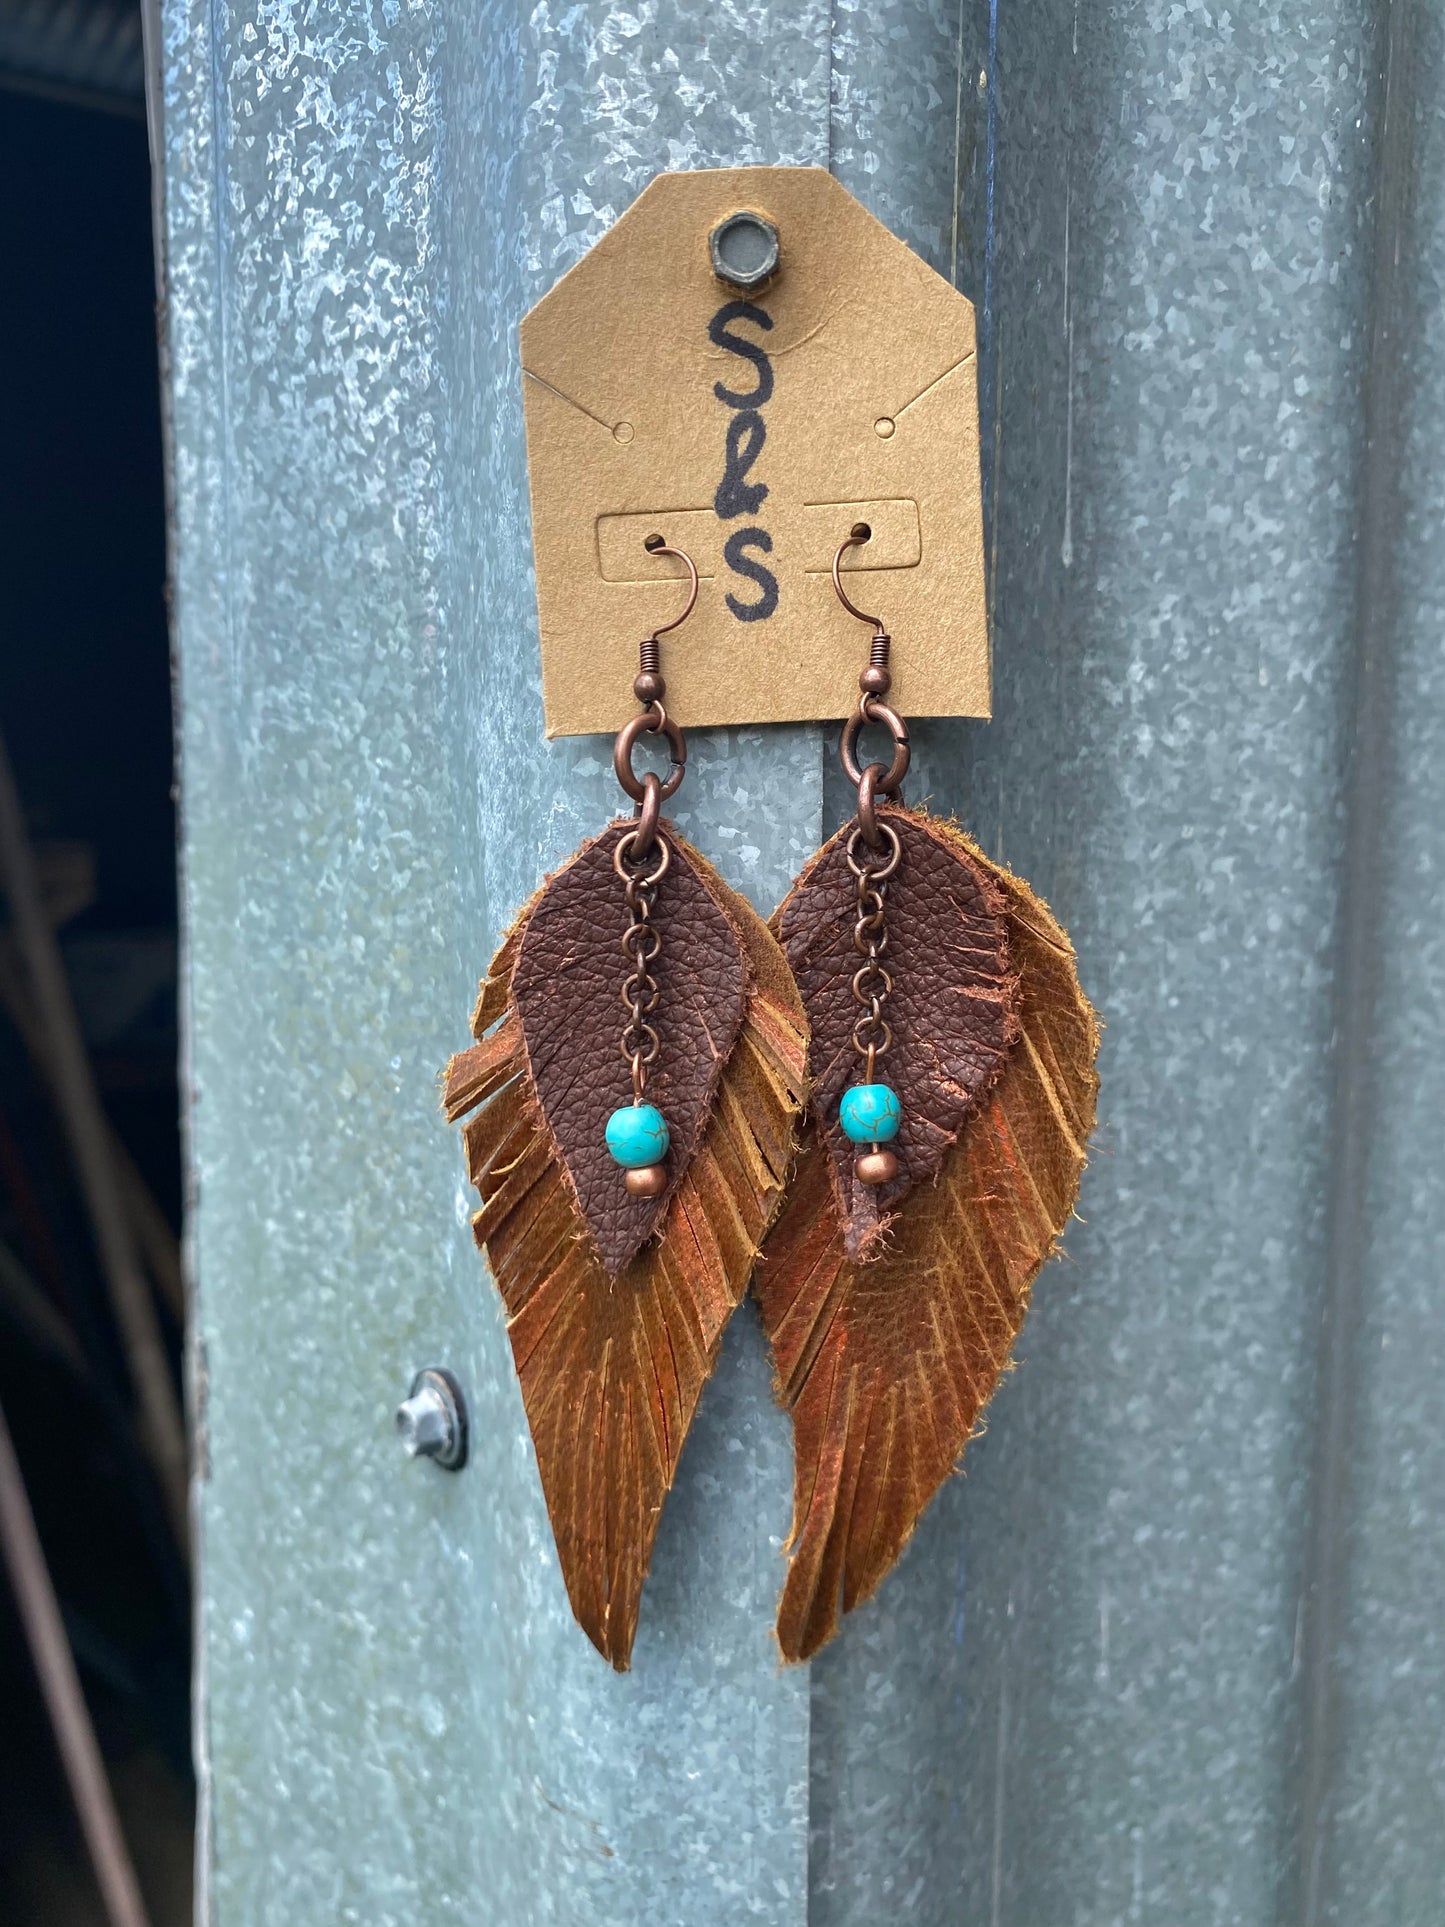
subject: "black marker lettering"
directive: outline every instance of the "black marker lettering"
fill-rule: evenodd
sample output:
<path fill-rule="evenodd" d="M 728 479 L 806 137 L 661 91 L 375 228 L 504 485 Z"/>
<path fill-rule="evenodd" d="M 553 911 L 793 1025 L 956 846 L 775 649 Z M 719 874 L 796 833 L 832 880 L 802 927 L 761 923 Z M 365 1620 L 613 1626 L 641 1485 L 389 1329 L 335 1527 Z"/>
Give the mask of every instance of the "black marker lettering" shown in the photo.
<path fill-rule="evenodd" d="M 715 513 L 723 520 L 756 515 L 769 493 L 767 484 L 746 480 L 766 444 L 766 428 L 761 410 L 774 394 L 774 369 L 764 349 L 756 343 L 732 331 L 730 323 L 747 322 L 767 332 L 774 324 L 765 310 L 743 300 L 724 303 L 708 324 L 709 341 L 753 364 L 757 371 L 757 385 L 750 393 L 731 390 L 720 381 L 713 386 L 716 398 L 735 411 L 726 428 L 724 473 L 714 496 Z M 728 592 L 724 603 L 737 620 L 750 623 L 770 618 L 779 604 L 779 583 L 774 572 L 755 559 L 748 551 L 773 552 L 773 539 L 765 529 L 755 525 L 736 530 L 725 542 L 724 557 L 727 568 L 760 591 L 754 599 L 745 602 Z"/>
<path fill-rule="evenodd" d="M 741 515 L 754 516 L 770 491 L 764 483 L 748 483 L 745 479 L 762 450 L 767 435 L 762 415 L 755 410 L 747 410 L 736 414 L 729 420 L 726 435 L 725 472 L 716 492 L 714 504 L 717 515 L 724 520 Z"/>
<path fill-rule="evenodd" d="M 726 605 L 737 619 L 746 622 L 763 620 L 772 615 L 778 604 L 778 582 L 772 571 L 749 557 L 745 552 L 750 548 L 771 554 L 773 544 L 770 535 L 760 527 L 749 527 L 733 532 L 724 546 L 724 560 L 734 572 L 757 584 L 762 592 L 756 601 L 741 603 L 731 592 L 725 597 Z"/>
<path fill-rule="evenodd" d="M 757 387 L 751 392 L 732 391 L 719 382 L 713 387 L 716 397 L 729 406 L 741 409 L 762 408 L 772 396 L 774 383 L 772 366 L 764 350 L 757 344 L 742 336 L 729 332 L 728 324 L 735 321 L 748 321 L 768 332 L 774 324 L 767 312 L 749 302 L 733 301 L 720 308 L 709 323 L 708 334 L 712 343 L 753 363 L 758 371 Z"/>

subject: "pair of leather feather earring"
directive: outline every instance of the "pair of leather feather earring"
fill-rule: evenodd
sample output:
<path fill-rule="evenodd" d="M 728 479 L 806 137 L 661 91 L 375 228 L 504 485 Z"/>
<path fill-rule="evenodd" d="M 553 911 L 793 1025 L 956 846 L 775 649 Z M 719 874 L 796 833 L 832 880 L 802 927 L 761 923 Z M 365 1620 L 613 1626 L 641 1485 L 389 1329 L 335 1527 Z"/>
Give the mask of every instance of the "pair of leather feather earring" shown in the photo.
<path fill-rule="evenodd" d="M 1008 1359 L 1035 1278 L 1073 1211 L 1095 1104 L 1098 1024 L 1078 985 L 1069 938 L 1025 883 L 988 859 L 955 825 L 903 807 L 907 728 L 888 704 L 890 638 L 844 594 L 838 565 L 867 532 L 856 528 L 834 556 L 833 584 L 848 611 L 875 626 L 870 659 L 840 745 L 859 813 L 811 859 L 768 927 L 659 813 L 684 778 L 685 740 L 665 708 L 658 639 L 692 612 L 699 583 L 686 555 L 691 591 L 684 614 L 643 643 L 634 691 L 643 708 L 618 735 L 614 766 L 636 810 L 584 845 L 527 904 L 492 961 L 472 1023 L 476 1044 L 453 1058 L 444 1078 L 447 1117 L 463 1119 L 468 1171 L 483 1200 L 473 1228 L 498 1284 L 565 1582 L 577 1620 L 614 1668 L 627 1669 L 660 1510 L 728 1320 L 752 1284 L 795 1435 L 795 1510 L 776 1633 L 786 1660 L 810 1658 L 894 1565 L 928 1502 L 957 1462 Z M 632 771 L 632 750 L 643 732 L 665 736 L 672 759 L 666 778 Z M 866 723 L 891 731 L 893 762 L 859 767 L 855 750 Z"/>

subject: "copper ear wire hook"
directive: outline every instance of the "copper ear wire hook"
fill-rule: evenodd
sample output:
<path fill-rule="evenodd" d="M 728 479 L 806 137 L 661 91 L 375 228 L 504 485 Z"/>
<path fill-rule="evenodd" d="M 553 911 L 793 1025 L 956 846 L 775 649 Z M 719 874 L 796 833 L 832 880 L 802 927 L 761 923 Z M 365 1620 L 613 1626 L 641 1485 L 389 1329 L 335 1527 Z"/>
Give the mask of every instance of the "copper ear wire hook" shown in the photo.
<path fill-rule="evenodd" d="M 645 541 L 643 547 L 653 556 L 673 556 L 683 561 L 690 577 L 690 591 L 687 603 L 680 615 L 671 622 L 655 629 L 650 640 L 655 643 L 664 635 L 678 628 L 691 614 L 696 603 L 699 591 L 699 575 L 696 567 L 687 553 L 664 542 L 659 542 L 654 546 Z"/>
<path fill-rule="evenodd" d="M 832 564 L 832 579 L 836 594 L 847 611 L 856 618 L 873 625 L 878 638 L 887 641 L 887 633 L 881 618 L 864 612 L 855 605 L 842 587 L 840 576 L 840 566 L 843 555 L 851 548 L 862 546 L 871 539 L 871 528 L 862 533 L 861 525 L 859 530 L 852 531 L 836 550 Z"/>
<path fill-rule="evenodd" d="M 686 747 L 680 727 L 668 716 L 665 706 L 666 683 L 661 671 L 660 639 L 683 624 L 696 606 L 699 589 L 699 572 L 688 553 L 659 540 L 643 544 L 651 556 L 670 555 L 683 561 L 691 581 L 686 605 L 676 618 L 658 627 L 639 644 L 639 670 L 633 684 L 634 695 L 644 708 L 619 731 L 614 748 L 614 769 L 622 789 L 638 806 L 638 821 L 629 846 L 629 857 L 635 861 L 648 856 L 655 842 L 660 805 L 677 791 L 685 773 Z M 671 762 L 665 780 L 649 772 L 640 780 L 632 768 L 632 752 L 640 735 L 662 733 L 667 736 Z"/>
<path fill-rule="evenodd" d="M 644 547 L 651 556 L 670 555 L 682 560 L 689 573 L 690 589 L 685 607 L 675 619 L 656 628 L 639 646 L 639 672 L 634 681 L 634 695 L 649 709 L 656 709 L 659 720 L 648 725 L 655 730 L 666 726 L 666 714 L 663 704 L 665 682 L 661 674 L 660 639 L 684 624 L 695 607 L 699 591 L 699 574 L 688 553 L 659 539 L 644 541 Z M 635 794 L 619 770 L 619 778 L 630 796 Z"/>
<path fill-rule="evenodd" d="M 865 840 L 875 852 L 885 847 L 886 838 L 876 816 L 875 797 L 879 795 L 899 799 L 911 756 L 907 727 L 898 712 L 882 700 L 891 687 L 890 655 L 891 639 L 880 617 L 861 611 L 843 589 L 840 578 L 841 559 L 848 550 L 871 540 L 871 529 L 859 524 L 836 549 L 832 565 L 832 581 L 840 602 L 851 615 L 874 626 L 869 662 L 859 677 L 860 701 L 845 725 L 840 742 L 840 755 L 845 771 L 859 792 L 859 820 Z M 856 745 L 862 729 L 868 722 L 885 725 L 893 739 L 894 753 L 889 767 L 875 762 L 862 769 L 856 760 Z"/>

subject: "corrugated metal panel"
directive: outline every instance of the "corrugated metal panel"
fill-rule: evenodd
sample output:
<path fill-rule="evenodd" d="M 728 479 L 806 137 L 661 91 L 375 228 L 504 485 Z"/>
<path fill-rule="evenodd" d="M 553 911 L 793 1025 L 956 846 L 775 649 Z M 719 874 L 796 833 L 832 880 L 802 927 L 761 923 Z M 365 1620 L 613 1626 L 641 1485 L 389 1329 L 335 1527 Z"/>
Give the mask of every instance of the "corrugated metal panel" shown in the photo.
<path fill-rule="evenodd" d="M 1422 6 L 1283 5 L 1237 17 L 1203 7 L 836 8 L 312 11 L 168 0 L 166 134 L 199 1278 L 208 1475 L 201 1496 L 211 1917 L 223 1927 L 295 1918 L 827 1923 L 1339 1922 L 1434 1927 L 1442 1883 L 1441 1380 L 1439 1048 L 1443 1012 L 1440 361 L 1429 324 L 1445 279 L 1441 23 Z M 429 1093 L 496 930 L 542 871 L 611 806 L 605 752 L 538 742 L 514 321 L 659 166 L 821 159 L 979 302 L 997 691 L 993 724 L 922 728 L 921 784 L 1041 887 L 1077 934 L 1085 983 L 1107 1016 L 1104 1122 L 1068 1260 L 1042 1280 L 1017 1375 L 896 1576 L 806 1677 L 775 1673 L 767 1641 L 789 1472 L 754 1326 L 740 1320 L 668 1514 L 632 1679 L 609 1679 L 568 1622 L 500 1332 L 464 1232 L 465 1194 Z M 698 747 L 687 827 L 765 905 L 842 802 L 815 734 L 742 731 Z M 399 1463 L 386 1410 L 424 1356 L 456 1365 L 476 1396 L 484 1450 L 453 1483 Z"/>
<path fill-rule="evenodd" d="M 1352 802 L 1357 821 L 1356 958 L 1342 1019 L 1357 1042 L 1352 1082 L 1341 1094 L 1352 1224 L 1338 1242 L 1339 1312 L 1327 1338 L 1334 1368 L 1331 1399 L 1316 1404 L 1316 1428 L 1338 1448 L 1320 1524 L 1317 1583 L 1329 1606 L 1319 1629 L 1302 1876 L 1308 1920 L 1367 1927 L 1440 1919 L 1445 1906 L 1445 1624 L 1437 1605 L 1445 1591 L 1445 1437 L 1438 1418 L 1445 1375 L 1445 1264 L 1442 1260 L 1442 1042 L 1445 1031 L 1445 361 L 1439 322 L 1445 305 L 1445 28 L 1438 8 L 1403 5 L 1389 9 L 1388 75 L 1376 186 L 1378 213 L 1371 275 L 1373 384 L 1366 424 L 1370 506 L 1363 516 L 1356 704 L 1368 730 L 1357 748 Z"/>

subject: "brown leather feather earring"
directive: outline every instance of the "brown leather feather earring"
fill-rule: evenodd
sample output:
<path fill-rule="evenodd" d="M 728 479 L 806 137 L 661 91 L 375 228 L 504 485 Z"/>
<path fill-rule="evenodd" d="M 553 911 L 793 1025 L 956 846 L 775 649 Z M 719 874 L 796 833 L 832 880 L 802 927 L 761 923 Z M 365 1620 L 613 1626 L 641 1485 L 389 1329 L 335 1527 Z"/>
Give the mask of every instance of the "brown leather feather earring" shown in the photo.
<path fill-rule="evenodd" d="M 691 582 L 687 608 L 642 643 L 634 692 L 642 708 L 617 735 L 614 768 L 636 811 L 582 846 L 525 906 L 490 966 L 472 1022 L 475 1044 L 452 1059 L 444 1076 L 447 1118 L 462 1119 L 468 1171 L 483 1200 L 472 1226 L 499 1288 L 564 1580 L 576 1618 L 616 1669 L 627 1669 L 660 1510 L 727 1321 L 743 1295 L 789 1168 L 805 1077 L 806 1033 L 799 1000 L 778 945 L 762 922 L 659 813 L 685 777 L 685 738 L 665 709 L 659 638 L 682 623 L 697 599 L 698 575 L 688 556 L 655 540 L 650 551 L 682 560 Z M 662 735 L 671 750 L 667 777 L 633 772 L 633 752 L 642 734 Z"/>
<path fill-rule="evenodd" d="M 811 1098 L 798 1170 L 758 1268 L 756 1287 L 773 1350 L 779 1398 L 793 1416 L 796 1504 L 777 1632 L 785 1659 L 807 1659 L 838 1630 L 839 1616 L 870 1596 L 898 1558 L 925 1507 L 958 1460 L 1009 1357 L 1036 1276 L 1072 1214 L 1095 1112 L 1098 1023 L 1079 987 L 1069 938 L 1025 883 L 988 859 L 955 825 L 903 807 L 902 786 L 911 758 L 906 724 L 888 704 L 890 639 L 881 621 L 854 607 L 840 582 L 841 559 L 870 533 L 860 524 L 835 552 L 832 582 L 846 610 L 875 628 L 857 707 L 842 731 L 841 759 L 858 795 L 857 815 L 811 861 L 772 920 L 800 990 L 811 1033 Z M 857 764 L 859 733 L 869 723 L 886 727 L 893 741 L 892 764 Z"/>

